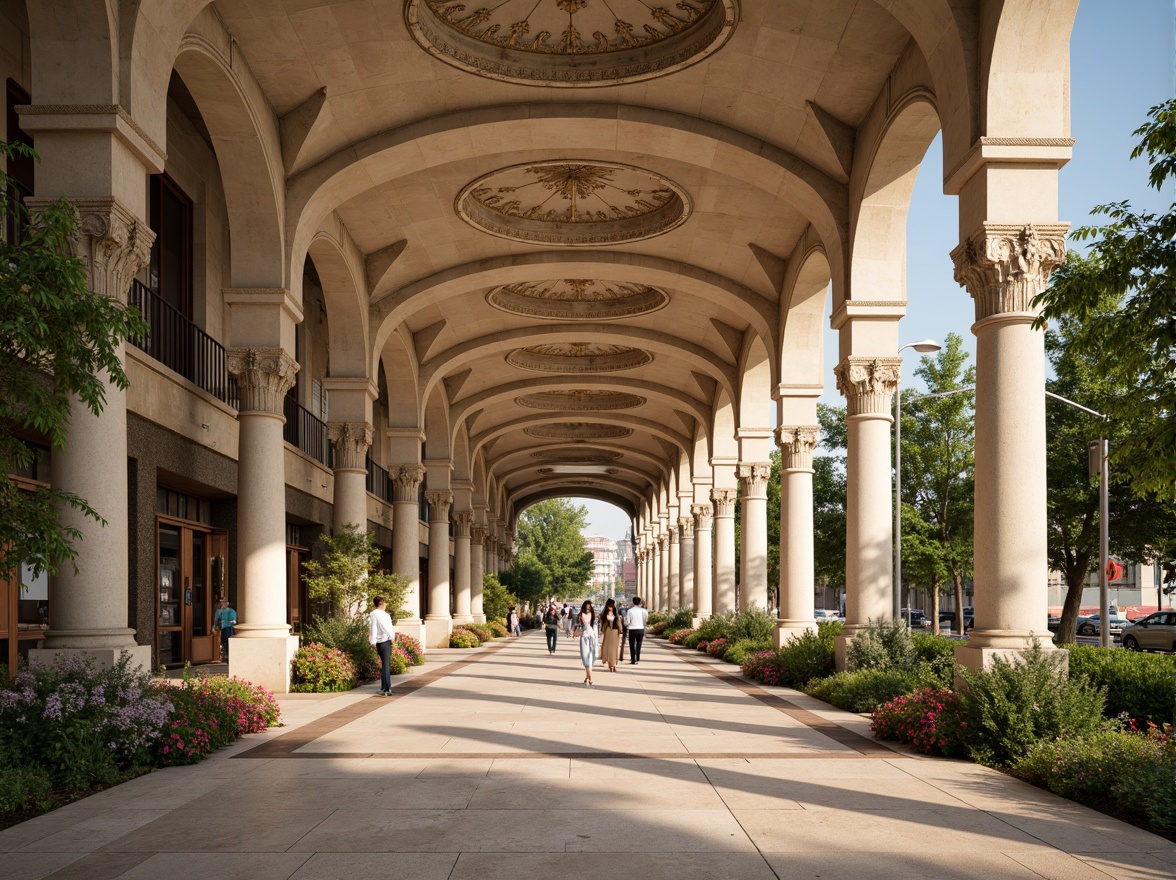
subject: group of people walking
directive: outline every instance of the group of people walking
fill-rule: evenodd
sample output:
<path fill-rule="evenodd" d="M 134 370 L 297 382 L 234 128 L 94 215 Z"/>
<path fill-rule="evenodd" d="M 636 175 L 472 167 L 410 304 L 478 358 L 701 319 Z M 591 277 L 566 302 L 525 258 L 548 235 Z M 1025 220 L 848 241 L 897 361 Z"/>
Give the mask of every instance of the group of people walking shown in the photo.
<path fill-rule="evenodd" d="M 577 613 L 565 603 L 560 609 L 552 602 L 542 616 L 549 654 L 555 655 L 560 631 L 564 632 L 566 639 L 578 635 L 580 656 L 585 672 L 584 684 L 593 688 L 592 671 L 598 659 L 614 673 L 618 664 L 623 661 L 625 636 L 629 637 L 630 665 L 637 665 L 640 660 L 641 650 L 648 614 L 639 597 L 634 597 L 632 605 L 623 610 L 617 606 L 615 599 L 609 598 L 598 615 L 591 601 L 585 601 Z"/>

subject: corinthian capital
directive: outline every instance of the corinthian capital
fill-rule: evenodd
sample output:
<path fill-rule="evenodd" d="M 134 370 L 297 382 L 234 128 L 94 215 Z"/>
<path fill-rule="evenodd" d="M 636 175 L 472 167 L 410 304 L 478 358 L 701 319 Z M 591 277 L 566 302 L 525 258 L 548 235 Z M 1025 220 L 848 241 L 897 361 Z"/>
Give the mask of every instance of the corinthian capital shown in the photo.
<path fill-rule="evenodd" d="M 955 266 L 955 280 L 966 288 L 974 299 L 977 322 L 999 314 L 1020 314 L 1035 318 L 1038 310 L 1032 302 L 1045 288 L 1054 269 L 1063 263 L 1066 256 L 1065 235 L 1069 227 L 1066 223 L 1029 225 L 985 223 L 950 253 Z"/>
<path fill-rule="evenodd" d="M 850 356 L 835 367 L 837 387 L 847 401 L 847 416 L 868 415 L 888 415 L 890 410 L 890 399 L 899 382 L 901 358 L 897 357 L 872 358 Z"/>
<path fill-rule="evenodd" d="M 771 472 L 771 465 L 769 461 L 764 463 L 750 463 L 738 465 L 737 474 L 742 483 L 745 497 L 751 499 L 762 499 L 767 497 L 767 488 Z"/>
<path fill-rule="evenodd" d="M 473 513 L 471 510 L 455 511 L 452 517 L 455 537 L 470 537 L 473 517 Z"/>
<path fill-rule="evenodd" d="M 265 413 L 281 416 L 283 412 L 283 399 L 294 383 L 300 365 L 282 348 L 235 348 L 227 350 L 227 370 L 237 378 L 239 397 L 239 413 Z"/>
<path fill-rule="evenodd" d="M 327 426 L 328 440 L 333 445 L 335 470 L 347 470 L 366 471 L 366 454 L 371 445 L 373 437 L 373 427 L 365 422 L 329 422 Z"/>
<path fill-rule="evenodd" d="M 782 470 L 811 470 L 813 452 L 817 444 L 819 432 L 819 426 L 781 426 L 775 429 L 775 437 L 777 445 L 782 450 Z"/>
<path fill-rule="evenodd" d="M 417 503 L 420 485 L 424 477 L 424 468 L 419 465 L 404 465 L 390 469 L 389 474 L 393 484 L 393 503 Z"/>
<path fill-rule="evenodd" d="M 714 509 L 714 516 L 719 518 L 730 517 L 734 516 L 737 494 L 737 490 L 733 489 L 722 489 L 716 488 L 711 491 L 710 495 Z"/>
<path fill-rule="evenodd" d="M 446 490 L 430 490 L 425 492 L 425 500 L 429 507 L 430 523 L 438 520 L 447 521 L 449 509 L 453 502 L 453 493 Z"/>
<path fill-rule="evenodd" d="M 480 547 L 484 546 L 488 534 L 488 530 L 486 526 L 472 525 L 470 529 L 471 545 Z"/>
<path fill-rule="evenodd" d="M 693 542 L 694 516 L 681 516 L 678 521 L 678 526 L 681 536 L 682 542 Z"/>
<path fill-rule="evenodd" d="M 693 504 L 691 507 L 691 512 L 696 522 L 696 527 L 700 530 L 710 530 L 713 526 L 713 510 L 711 504 Z"/>
<path fill-rule="evenodd" d="M 71 241 L 71 252 L 86 264 L 88 273 L 88 286 L 93 291 L 125 302 L 133 278 L 149 260 L 155 233 L 114 197 L 69 200 L 78 212 L 78 229 Z M 26 203 L 31 213 L 37 213 L 58 200 L 45 198 L 29 198 Z"/>

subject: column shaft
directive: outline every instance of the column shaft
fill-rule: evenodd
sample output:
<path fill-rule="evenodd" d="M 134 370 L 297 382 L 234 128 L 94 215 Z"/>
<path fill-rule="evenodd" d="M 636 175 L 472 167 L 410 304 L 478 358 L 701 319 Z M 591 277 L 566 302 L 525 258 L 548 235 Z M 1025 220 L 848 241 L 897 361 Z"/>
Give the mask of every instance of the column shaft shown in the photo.
<path fill-rule="evenodd" d="M 486 616 L 484 610 L 483 584 L 485 557 L 485 550 L 486 528 L 481 526 L 472 526 L 471 531 L 470 566 L 471 598 L 471 614 L 475 623 L 486 623 Z"/>
<path fill-rule="evenodd" d="M 780 647 L 790 637 L 815 628 L 814 613 L 814 593 L 815 589 L 813 527 L 812 453 L 817 441 L 818 427 L 782 427 L 777 429 L 776 438 L 782 452 L 780 526 L 780 587 L 779 610 L 775 635 L 775 647 Z"/>
<path fill-rule="evenodd" d="M 723 613 L 735 610 L 736 592 L 734 510 L 737 493 L 735 489 L 714 489 L 711 494 L 714 510 L 714 538 L 713 613 Z"/>
<path fill-rule="evenodd" d="M 713 519 L 711 504 L 696 504 L 691 506 L 694 519 L 694 592 L 693 601 L 696 618 L 704 619 L 712 615 L 713 603 Z"/>
<path fill-rule="evenodd" d="M 389 473 L 393 486 L 393 567 L 395 572 L 405 578 L 408 584 L 404 604 L 410 616 L 397 621 L 397 629 L 425 644 L 424 627 L 421 615 L 420 587 L 419 488 L 425 472 L 418 463 L 391 467 Z"/>
<path fill-rule="evenodd" d="M 693 605 L 694 584 L 695 580 L 694 569 L 694 525 L 693 517 L 686 516 L 679 518 L 680 544 L 678 608 L 694 607 L 697 612 L 697 606 Z"/>
<path fill-rule="evenodd" d="M 667 565 L 668 569 L 667 584 L 667 610 L 676 610 L 681 606 L 679 602 L 680 580 L 680 541 L 676 522 L 671 524 L 668 545 Z"/>
<path fill-rule="evenodd" d="M 767 575 L 767 489 L 771 468 L 770 463 L 740 464 L 738 471 L 743 490 L 742 497 L 742 514 L 740 568 L 740 608 L 747 608 L 754 605 L 764 609 L 769 609 Z"/>
<path fill-rule="evenodd" d="M 453 515 L 454 527 L 454 546 L 453 561 L 454 583 L 454 623 L 473 623 L 471 588 L 471 543 L 470 532 L 472 521 L 472 511 L 458 511 Z"/>
<path fill-rule="evenodd" d="M 371 425 L 363 422 L 330 422 L 328 426 L 328 439 L 332 443 L 334 454 L 333 526 L 337 534 L 345 524 L 354 524 L 362 533 L 367 530 L 366 456 L 374 435 Z"/>
<path fill-rule="evenodd" d="M 429 553 L 428 566 L 429 610 L 425 620 L 429 647 L 447 647 L 452 628 L 452 617 L 450 611 L 449 556 L 449 510 L 453 497 L 449 491 L 427 491 L 426 498 L 429 508 Z"/>

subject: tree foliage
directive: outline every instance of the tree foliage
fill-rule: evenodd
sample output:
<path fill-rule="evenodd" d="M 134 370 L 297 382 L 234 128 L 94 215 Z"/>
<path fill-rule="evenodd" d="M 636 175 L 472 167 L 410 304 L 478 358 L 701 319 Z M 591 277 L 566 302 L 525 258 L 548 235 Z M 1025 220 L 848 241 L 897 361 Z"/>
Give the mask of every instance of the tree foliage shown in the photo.
<path fill-rule="evenodd" d="M 582 531 L 587 525 L 587 509 L 563 497 L 540 502 L 526 509 L 519 518 L 517 529 L 519 552 L 511 568 L 503 574 L 502 581 L 522 599 L 538 600 L 544 596 L 524 596 L 518 592 L 517 578 L 526 576 L 528 584 L 535 584 L 534 562 L 540 564 L 547 572 L 546 588 L 549 594 L 560 598 L 578 596 L 584 592 L 593 571 L 594 563 L 592 554 L 584 549 Z"/>
<path fill-rule="evenodd" d="M 311 560 L 303 563 L 308 595 L 312 601 L 329 603 L 333 613 L 353 620 L 370 609 L 372 597 L 381 596 L 387 600 L 387 611 L 394 621 L 411 615 L 403 608 L 408 586 L 407 579 L 401 575 L 377 571 L 382 551 L 374 545 L 373 535 L 348 522 L 334 536 L 325 534 L 318 539 L 324 550 L 322 562 Z"/>
<path fill-rule="evenodd" d="M 528 549 L 520 552 L 513 561 L 511 567 L 502 572 L 502 584 L 519 600 L 533 605 L 542 601 L 551 594 L 552 575 L 548 568 L 538 558 L 532 550 Z"/>
<path fill-rule="evenodd" d="M 814 534 L 815 576 L 817 584 L 840 587 L 845 585 L 846 557 L 846 459 L 847 433 L 844 407 L 834 407 L 821 404 L 818 408 L 818 419 L 820 426 L 820 449 L 824 452 L 813 456 Z"/>
<path fill-rule="evenodd" d="M 495 574 L 487 572 L 483 576 L 483 611 L 488 621 L 497 621 L 504 622 L 509 604 L 517 604 L 518 599 L 510 593 Z"/>
<path fill-rule="evenodd" d="M 83 537 L 78 529 L 61 523 L 60 510 L 68 507 L 105 526 L 105 520 L 85 499 L 57 488 L 38 487 L 26 492 L 8 476 L 31 466 L 35 453 L 25 439 L 45 439 L 54 450 L 65 450 L 67 425 L 73 408 L 79 403 L 97 416 L 104 408 L 108 383 L 123 391 L 128 384 L 121 357 L 121 345 L 127 337 L 144 335 L 148 329 L 134 308 L 89 290 L 86 263 L 71 254 L 69 244 L 79 236 L 77 211 L 63 199 L 33 216 L 10 194 L 14 191 L 3 160 L 14 157 L 37 158 L 24 144 L 0 142 L 0 225 L 10 218 L 22 232 L 15 240 L 0 240 L 0 404 L 0 548 L 0 573 L 11 577 L 23 562 L 35 573 L 56 573 L 62 565 L 77 558 L 74 543 Z"/>
<path fill-rule="evenodd" d="M 1073 240 L 1092 240 L 1088 258 L 1079 265 L 1059 269 L 1038 301 L 1043 308 L 1040 325 L 1071 317 L 1075 322 L 1068 341 L 1075 353 L 1088 358 L 1096 374 L 1114 379 L 1133 392 L 1106 400 L 1105 407 L 1113 422 L 1134 424 L 1133 433 L 1122 435 L 1112 452 L 1112 465 L 1130 475 L 1134 492 L 1176 502 L 1176 331 L 1176 211 L 1172 206 L 1163 214 L 1133 210 L 1128 201 L 1096 206 L 1091 212 L 1109 218 L 1107 225 L 1082 227 L 1073 233 Z M 1149 110 L 1149 120 L 1134 133 L 1140 140 L 1131 157 L 1146 155 L 1151 166 L 1148 184 L 1161 192 L 1169 178 L 1176 175 L 1176 103 L 1176 98 Z"/>

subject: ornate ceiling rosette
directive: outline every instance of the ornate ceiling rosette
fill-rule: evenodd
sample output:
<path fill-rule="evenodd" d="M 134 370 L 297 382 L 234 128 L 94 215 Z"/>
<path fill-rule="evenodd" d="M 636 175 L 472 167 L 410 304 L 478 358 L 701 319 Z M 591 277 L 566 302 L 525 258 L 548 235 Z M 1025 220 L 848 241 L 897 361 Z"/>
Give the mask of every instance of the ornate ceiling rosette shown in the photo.
<path fill-rule="evenodd" d="M 592 440 L 617 439 L 629 437 L 634 433 L 633 429 L 620 426 L 594 423 L 574 422 L 565 422 L 527 427 L 523 429 L 526 434 L 541 439 L 585 441 Z"/>
<path fill-rule="evenodd" d="M 684 222 L 690 213 L 691 201 L 684 189 L 665 177 L 634 166 L 601 161 L 560 159 L 512 166 L 489 173 L 468 184 L 458 195 L 454 208 L 468 224 L 496 236 L 523 242 L 577 247 L 632 242 L 664 234 Z"/>
<path fill-rule="evenodd" d="M 592 450 L 586 451 L 577 447 L 539 450 L 531 453 L 532 457 L 539 460 L 569 464 L 606 464 L 617 460 L 624 456 L 622 452 L 608 450 Z"/>
<path fill-rule="evenodd" d="M 639 284 L 616 283 L 585 279 L 561 279 L 552 281 L 512 283 L 491 289 L 485 298 L 490 305 L 504 311 L 523 316 L 564 320 L 612 320 L 649 313 L 664 307 L 669 301 L 669 295 L 660 288 Z"/>
<path fill-rule="evenodd" d="M 506 356 L 507 363 L 521 369 L 538 372 L 561 373 L 590 373 L 611 372 L 636 368 L 653 362 L 653 355 L 640 349 L 602 343 L 584 342 L 580 343 L 556 343 L 517 349 Z"/>
<path fill-rule="evenodd" d="M 736 0 L 497 0 L 409 0 L 405 5 L 405 20 L 415 40 L 432 55 L 453 66 L 484 77 L 527 85 L 567 87 L 605 86 L 648 79 L 681 69 L 717 51 L 729 38 L 739 17 Z"/>
<path fill-rule="evenodd" d="M 550 410 L 591 411 L 607 411 L 636 408 L 645 404 L 647 399 L 638 395 L 595 389 L 573 389 L 567 390 L 540 392 L 525 395 L 515 398 L 515 403 L 523 407 Z"/>

